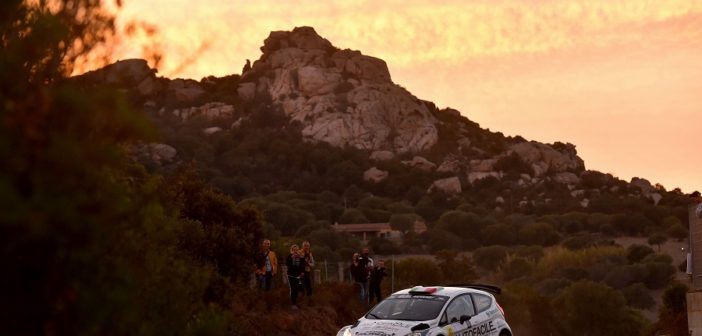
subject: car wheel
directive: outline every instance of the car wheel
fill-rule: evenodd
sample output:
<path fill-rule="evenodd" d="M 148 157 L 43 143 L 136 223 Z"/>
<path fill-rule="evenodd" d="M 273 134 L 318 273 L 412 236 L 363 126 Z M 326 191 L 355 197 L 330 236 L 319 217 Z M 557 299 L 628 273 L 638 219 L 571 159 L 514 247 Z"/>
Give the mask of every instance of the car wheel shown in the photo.
<path fill-rule="evenodd" d="M 499 336 L 512 336 L 510 332 L 506 330 L 504 330 L 500 332 Z"/>

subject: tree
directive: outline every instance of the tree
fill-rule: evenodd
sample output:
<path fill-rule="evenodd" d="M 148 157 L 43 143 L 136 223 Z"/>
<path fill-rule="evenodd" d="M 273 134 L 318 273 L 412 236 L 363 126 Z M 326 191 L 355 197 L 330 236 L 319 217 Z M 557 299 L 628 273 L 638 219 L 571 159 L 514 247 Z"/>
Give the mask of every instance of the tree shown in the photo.
<path fill-rule="evenodd" d="M 527 245 L 536 245 L 547 246 L 552 245 L 558 242 L 559 237 L 552 225 L 542 222 L 527 224 L 519 230 L 520 241 Z"/>
<path fill-rule="evenodd" d="M 688 335 L 688 328 L 686 299 L 686 295 L 689 289 L 686 285 L 679 283 L 675 283 L 666 288 L 663 294 L 663 305 L 659 311 L 659 321 L 655 324 L 655 329 L 663 333 L 669 334 L 672 336 L 684 336 Z"/>
<path fill-rule="evenodd" d="M 451 283 L 469 283 L 476 279 L 477 277 L 474 264 L 470 258 L 464 255 L 459 257 L 459 253 L 455 250 L 439 250 L 434 255 L 437 260 L 439 268 L 440 268 L 445 276 L 445 281 Z"/>
<path fill-rule="evenodd" d="M 627 249 L 627 260 L 631 263 L 637 263 L 644 259 L 645 257 L 654 253 L 654 250 L 647 246 L 638 244 L 631 244 Z"/>
<path fill-rule="evenodd" d="M 408 258 L 395 263 L 395 271 L 396 287 L 403 288 L 419 284 L 435 284 L 443 282 L 443 273 L 436 263 L 432 260 L 424 258 Z"/>
<path fill-rule="evenodd" d="M 673 238 L 674 238 L 678 241 L 682 241 L 684 239 L 688 237 L 688 231 L 682 224 L 678 223 L 676 223 L 668 228 L 666 231 L 667 235 Z"/>
<path fill-rule="evenodd" d="M 517 242 L 518 238 L 517 233 L 513 226 L 507 224 L 499 223 L 497 224 L 489 225 L 482 230 L 481 235 L 485 244 L 492 245 L 512 245 Z"/>
<path fill-rule="evenodd" d="M 621 290 L 626 300 L 628 305 L 641 309 L 646 310 L 653 308 L 655 306 L 655 302 L 649 290 L 641 283 L 636 283 Z"/>
<path fill-rule="evenodd" d="M 390 217 L 389 224 L 392 229 L 402 232 L 404 234 L 412 230 L 413 230 L 415 221 L 417 220 L 416 215 L 412 214 L 395 214 Z"/>
<path fill-rule="evenodd" d="M 449 211 L 441 215 L 436 225 L 436 228 L 442 229 L 452 233 L 461 238 L 468 239 L 480 240 L 481 231 L 484 226 L 484 222 L 475 214 L 455 210 L 453 211 Z"/>
<path fill-rule="evenodd" d="M 661 245 L 667 241 L 667 236 L 663 233 L 655 233 L 648 237 L 648 244 L 651 245 L 656 245 L 658 246 L 658 250 L 660 251 Z"/>
<path fill-rule="evenodd" d="M 355 224 L 368 223 L 368 219 L 365 216 L 363 212 L 358 209 L 354 208 L 346 209 L 340 217 L 338 221 L 341 224 Z"/>
<path fill-rule="evenodd" d="M 568 286 L 554 301 L 556 319 L 559 323 L 561 334 L 566 335 L 610 335 L 614 336 L 621 335 L 640 335 L 644 323 L 643 318 L 627 308 L 626 301 L 621 293 L 601 284 L 588 281 L 581 281 Z"/>
<path fill-rule="evenodd" d="M 492 246 L 484 247 L 475 250 L 473 254 L 473 259 L 476 264 L 482 268 L 487 270 L 494 271 L 498 269 L 507 258 L 507 251 L 505 247 L 497 245 Z"/>
<path fill-rule="evenodd" d="M 228 315 L 215 301 L 206 301 L 214 278 L 218 284 L 230 282 L 222 278 L 213 265 L 196 260 L 182 245 L 184 236 L 197 240 L 206 236 L 202 223 L 177 215 L 182 209 L 162 199 L 163 178 L 150 174 L 141 166 L 132 161 L 128 152 L 137 142 L 153 140 L 153 130 L 144 115 L 133 110 L 121 92 L 98 85 L 88 88 L 84 78 L 67 78 L 83 59 L 104 59 L 110 48 L 109 40 L 114 35 L 114 21 L 97 0 L 9 1 L 0 2 L 0 102 L 0 201 L 6 208 L 0 214 L 0 267 L 4 270 L 0 282 L 0 312 L 4 333 L 16 335 L 37 334 L 75 335 L 80 334 L 189 334 L 209 328 L 211 332 L 226 332 Z M 213 320 L 224 321 L 224 325 L 208 324 Z M 249 249 L 241 253 L 241 258 L 248 258 Z M 213 196 L 215 203 L 226 202 Z"/>

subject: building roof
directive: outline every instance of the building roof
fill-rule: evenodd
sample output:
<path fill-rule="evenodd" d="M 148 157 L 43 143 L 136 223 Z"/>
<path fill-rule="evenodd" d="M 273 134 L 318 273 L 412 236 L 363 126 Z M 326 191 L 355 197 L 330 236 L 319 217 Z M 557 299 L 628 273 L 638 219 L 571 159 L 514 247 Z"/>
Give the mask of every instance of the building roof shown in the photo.
<path fill-rule="evenodd" d="M 345 232 L 371 232 L 392 231 L 391 227 L 390 227 L 389 223 L 374 223 L 352 224 L 340 224 L 336 223 L 332 226 L 336 231 Z"/>

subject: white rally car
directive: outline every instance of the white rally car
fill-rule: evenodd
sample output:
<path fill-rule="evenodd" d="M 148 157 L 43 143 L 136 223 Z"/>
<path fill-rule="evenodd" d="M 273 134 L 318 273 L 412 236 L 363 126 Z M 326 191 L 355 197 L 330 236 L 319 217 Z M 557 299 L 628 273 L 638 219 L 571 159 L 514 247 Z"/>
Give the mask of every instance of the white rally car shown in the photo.
<path fill-rule="evenodd" d="M 489 335 L 500 336 L 511 336 L 512 332 L 505 319 L 504 312 L 491 293 L 500 294 L 500 288 L 487 285 L 463 285 L 451 287 L 427 287 L 419 286 L 399 291 L 391 295 L 374 307 L 354 324 L 343 327 L 336 336 L 485 336 Z"/>

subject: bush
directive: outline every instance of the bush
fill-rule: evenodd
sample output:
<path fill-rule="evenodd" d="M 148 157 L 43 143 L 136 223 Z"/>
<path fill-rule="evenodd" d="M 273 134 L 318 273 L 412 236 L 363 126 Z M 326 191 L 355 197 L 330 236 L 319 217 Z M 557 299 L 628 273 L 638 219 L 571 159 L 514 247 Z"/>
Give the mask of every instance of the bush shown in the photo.
<path fill-rule="evenodd" d="M 669 264 L 658 262 L 646 263 L 645 265 L 648 271 L 648 276 L 644 282 L 646 286 L 650 289 L 661 289 L 668 285 L 672 279 L 672 277 L 675 273 L 675 267 Z"/>
<path fill-rule="evenodd" d="M 655 302 L 649 291 L 644 284 L 640 283 L 636 283 L 621 290 L 626 300 L 628 305 L 637 308 L 644 310 L 649 310 L 655 306 Z"/>
<path fill-rule="evenodd" d="M 442 283 L 444 279 L 443 272 L 434 261 L 424 258 L 408 258 L 395 263 L 395 279 L 397 288 L 406 288 L 418 285 L 433 285 Z"/>
<path fill-rule="evenodd" d="M 631 263 L 635 263 L 639 262 L 645 258 L 645 257 L 654 253 L 654 250 L 648 246 L 637 244 L 631 244 L 627 249 L 627 260 Z"/>
<path fill-rule="evenodd" d="M 604 285 L 588 281 L 582 281 L 573 284 L 564 290 L 554 302 L 554 310 L 559 328 L 562 335 L 578 335 L 631 336 L 640 335 L 644 325 L 643 319 L 629 310 L 626 304 L 626 300 L 622 294 Z"/>
<path fill-rule="evenodd" d="M 520 258 L 514 258 L 507 263 L 502 269 L 502 276 L 505 281 L 509 281 L 517 278 L 531 275 L 533 271 L 534 267 L 531 263 L 524 259 Z"/>
<path fill-rule="evenodd" d="M 588 239 L 582 236 L 574 236 L 576 237 L 571 237 L 564 240 L 561 244 L 564 247 L 570 250 L 580 250 L 584 249 L 588 247 L 589 243 Z"/>
<path fill-rule="evenodd" d="M 481 231 L 482 241 L 487 245 L 512 245 L 517 242 L 518 238 L 515 228 L 509 225 L 505 224 L 498 223 L 486 227 Z"/>
<path fill-rule="evenodd" d="M 354 224 L 369 223 L 369 221 L 366 217 L 364 213 L 358 209 L 354 208 L 350 208 L 345 210 L 338 220 L 339 224 Z"/>
<path fill-rule="evenodd" d="M 649 275 L 647 267 L 640 264 L 634 265 L 626 265 L 617 267 L 610 270 L 603 279 L 603 282 L 615 289 L 622 289 L 635 283 L 639 283 L 645 281 Z"/>
<path fill-rule="evenodd" d="M 434 253 L 441 250 L 448 249 L 453 249 L 458 250 L 462 249 L 462 243 L 461 239 L 457 237 L 453 234 L 444 230 L 440 229 L 432 229 L 427 232 L 427 241 L 428 247 L 430 252 Z"/>
<path fill-rule="evenodd" d="M 558 234 L 550 224 L 542 222 L 528 224 L 519 230 L 519 238 L 521 243 L 528 245 L 534 245 L 549 246 L 557 243 L 559 239 Z"/>
<path fill-rule="evenodd" d="M 493 271 L 497 270 L 503 263 L 507 257 L 507 250 L 504 246 L 494 245 L 495 246 L 484 247 L 476 249 L 473 253 L 473 259 L 476 265 L 486 270 Z"/>

